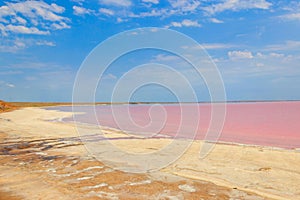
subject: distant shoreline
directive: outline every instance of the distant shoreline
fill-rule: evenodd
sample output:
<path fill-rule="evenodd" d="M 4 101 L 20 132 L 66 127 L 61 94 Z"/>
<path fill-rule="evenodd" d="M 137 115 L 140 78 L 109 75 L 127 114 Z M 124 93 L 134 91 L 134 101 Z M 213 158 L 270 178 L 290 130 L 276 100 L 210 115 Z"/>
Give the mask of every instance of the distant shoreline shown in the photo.
<path fill-rule="evenodd" d="M 3 102 L 7 105 L 6 109 L 2 110 L 0 108 L 0 113 L 4 112 L 8 112 L 19 109 L 23 108 L 32 107 L 47 107 L 68 106 L 88 106 L 115 105 L 150 105 L 159 104 L 163 105 L 182 104 L 217 104 L 221 103 L 230 104 L 251 103 L 269 103 L 290 102 L 300 102 L 300 100 L 246 100 L 241 101 L 235 100 L 237 101 L 217 101 L 211 102 L 207 101 L 191 102 L 97 102 L 93 103 L 85 102 L 76 103 L 68 102 L 12 102 L 0 101 Z"/>
<path fill-rule="evenodd" d="M 299 102 L 300 100 L 235 100 L 231 101 L 209 101 L 189 102 L 91 102 L 93 103 L 87 102 L 74 103 L 72 102 L 7 102 L 17 107 L 41 107 L 56 106 L 60 106 L 79 105 L 107 105 L 134 104 L 177 104 L 181 103 L 182 104 L 201 103 L 244 103 L 269 102 Z"/>

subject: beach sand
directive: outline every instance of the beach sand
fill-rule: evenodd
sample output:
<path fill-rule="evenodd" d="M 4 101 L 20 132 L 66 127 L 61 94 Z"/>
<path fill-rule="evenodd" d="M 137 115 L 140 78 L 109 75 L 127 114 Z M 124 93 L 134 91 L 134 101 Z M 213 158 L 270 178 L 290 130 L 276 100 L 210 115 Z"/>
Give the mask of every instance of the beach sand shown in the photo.
<path fill-rule="evenodd" d="M 105 128 L 101 131 L 98 127 L 83 125 L 77 127 L 73 124 L 61 123 L 59 119 L 70 116 L 71 113 L 35 108 L 26 108 L 0 114 L 0 196 L 7 195 L 12 198 L 5 199 L 140 199 L 276 199 L 300 199 L 300 152 L 296 150 L 286 150 L 277 148 L 222 144 L 217 144 L 205 158 L 199 158 L 199 153 L 204 144 L 202 141 L 173 140 L 168 138 L 145 139 L 133 137 L 120 131 Z M 126 160 L 125 154 L 150 155 L 153 166 L 160 166 L 161 160 L 167 160 L 172 155 L 176 153 L 176 149 L 170 149 L 160 154 L 158 150 L 172 143 L 179 147 L 188 143 L 192 144 L 179 159 L 155 171 L 136 173 L 125 172 L 120 170 L 134 165 L 138 169 L 145 169 L 145 162 L 128 158 L 127 163 L 117 162 Z M 96 146 L 101 159 L 95 159 L 88 150 Z M 109 143 L 105 140 L 93 141 L 98 134 L 104 134 Z M 117 147 L 120 153 L 115 153 L 108 148 L 112 146 Z M 84 143 L 79 139 L 78 128 L 84 136 Z M 154 159 L 151 158 L 152 152 L 156 152 Z"/>

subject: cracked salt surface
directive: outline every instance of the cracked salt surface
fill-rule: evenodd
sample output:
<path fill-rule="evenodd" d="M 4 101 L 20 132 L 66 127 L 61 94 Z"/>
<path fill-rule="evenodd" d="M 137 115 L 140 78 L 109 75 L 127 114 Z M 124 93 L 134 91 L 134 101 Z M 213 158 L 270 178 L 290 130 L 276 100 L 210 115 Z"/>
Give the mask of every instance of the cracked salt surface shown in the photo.
<path fill-rule="evenodd" d="M 75 179 L 79 181 L 82 180 L 87 180 L 95 177 L 93 176 L 85 176 L 87 177 L 82 177 Z"/>
<path fill-rule="evenodd" d="M 82 189 L 95 189 L 108 186 L 108 184 L 106 183 L 102 183 L 97 185 L 91 186 L 87 186 Z"/>
<path fill-rule="evenodd" d="M 52 174 L 55 176 L 60 177 L 67 177 L 79 174 L 83 172 L 86 172 L 90 170 L 97 169 L 102 169 L 105 167 L 103 166 L 91 166 L 93 167 L 89 167 L 82 170 L 78 170 L 72 173 L 60 174 L 54 174 L 56 175 Z M 102 170 L 104 171 L 97 172 L 93 175 L 101 174 L 99 173 L 104 173 L 108 171 L 110 172 L 110 170 Z"/>
<path fill-rule="evenodd" d="M 179 189 L 184 191 L 187 192 L 192 192 L 190 193 L 195 192 L 196 192 L 196 189 L 192 186 L 185 184 L 183 185 L 179 185 L 178 187 Z"/>
<path fill-rule="evenodd" d="M 119 198 L 117 194 L 113 193 L 103 192 L 105 191 L 97 192 L 94 191 L 90 192 L 88 196 L 96 196 L 102 198 L 106 198 L 112 200 L 118 200 Z"/>
<path fill-rule="evenodd" d="M 151 180 L 145 180 L 143 181 L 137 182 L 133 182 L 129 184 L 131 186 L 140 185 L 153 183 L 152 182 Z"/>

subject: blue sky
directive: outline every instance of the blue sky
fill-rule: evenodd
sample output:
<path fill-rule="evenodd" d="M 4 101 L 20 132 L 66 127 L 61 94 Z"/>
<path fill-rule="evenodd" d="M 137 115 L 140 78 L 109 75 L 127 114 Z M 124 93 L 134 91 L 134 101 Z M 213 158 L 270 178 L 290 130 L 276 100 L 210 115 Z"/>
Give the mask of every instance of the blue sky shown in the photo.
<path fill-rule="evenodd" d="M 193 0 L 189 1 L 175 0 L 142 0 L 138 1 L 126 0 L 66 0 L 64 1 L 3 1 L 0 4 L 0 98 L 9 101 L 71 101 L 73 85 L 76 74 L 81 64 L 85 58 L 95 46 L 115 34 L 135 28 L 150 27 L 168 28 L 181 32 L 194 39 L 204 47 L 218 67 L 223 79 L 228 100 L 300 100 L 300 2 L 281 0 Z M 184 68 L 178 57 L 164 52 L 147 50 L 142 52 L 131 53 L 113 63 L 103 80 L 103 86 L 97 90 L 96 101 L 110 101 L 110 91 L 118 79 L 134 66 L 152 61 L 174 67 L 179 71 Z M 132 99 L 139 101 L 174 101 L 174 95 L 162 87 L 156 85 L 142 88 L 133 95 Z M 210 100 L 204 85 L 196 81 L 191 81 L 200 100 Z M 154 76 L 160 73 L 150 69 L 146 73 Z"/>

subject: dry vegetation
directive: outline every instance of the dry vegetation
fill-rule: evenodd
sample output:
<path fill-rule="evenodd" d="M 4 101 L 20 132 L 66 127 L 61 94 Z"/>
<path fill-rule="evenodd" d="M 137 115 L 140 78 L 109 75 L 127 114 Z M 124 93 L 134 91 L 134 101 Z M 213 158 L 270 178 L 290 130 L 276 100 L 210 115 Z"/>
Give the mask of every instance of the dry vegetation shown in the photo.
<path fill-rule="evenodd" d="M 73 103 L 59 102 L 10 102 L 11 105 L 18 108 L 27 107 L 42 107 L 55 106 L 70 105 Z"/>
<path fill-rule="evenodd" d="M 14 106 L 9 103 L 5 102 L 1 100 L 0 101 L 0 113 L 3 112 L 5 112 L 10 111 L 15 109 L 15 106 Z"/>
<path fill-rule="evenodd" d="M 2 100 L 0 100 L 0 113 L 2 112 L 6 112 L 14 110 L 21 108 L 28 107 L 40 107 L 57 106 L 70 105 L 73 103 L 59 102 L 6 102 Z"/>

